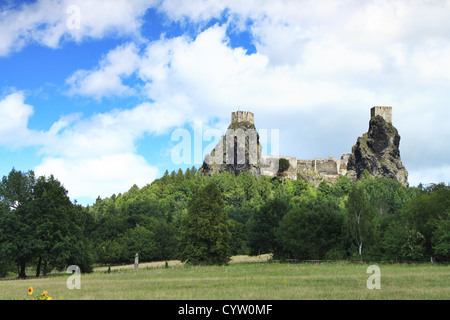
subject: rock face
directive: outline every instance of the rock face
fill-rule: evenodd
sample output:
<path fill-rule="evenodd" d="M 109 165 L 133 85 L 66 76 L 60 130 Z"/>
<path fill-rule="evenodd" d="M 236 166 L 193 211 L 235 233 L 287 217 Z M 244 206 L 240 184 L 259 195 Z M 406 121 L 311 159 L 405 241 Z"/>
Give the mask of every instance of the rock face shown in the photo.
<path fill-rule="evenodd" d="M 349 156 L 347 166 L 347 176 L 355 180 L 360 179 L 362 174 L 366 170 L 374 177 L 381 177 L 393 179 L 405 186 L 408 186 L 408 173 L 402 163 L 399 150 L 400 136 L 396 128 L 381 115 L 376 115 L 371 118 L 369 125 L 369 131 L 362 136 L 358 138 L 356 144 L 352 147 L 352 152 Z"/>
<path fill-rule="evenodd" d="M 231 122 L 227 130 L 226 135 L 222 136 L 216 147 L 212 150 L 210 155 L 207 155 L 201 168 L 204 174 L 211 175 L 223 172 L 228 172 L 237 175 L 242 172 L 247 171 L 258 177 L 260 176 L 260 169 L 261 147 L 259 141 L 259 135 L 256 130 L 254 123 L 254 115 L 250 112 L 239 111 L 232 113 Z"/>

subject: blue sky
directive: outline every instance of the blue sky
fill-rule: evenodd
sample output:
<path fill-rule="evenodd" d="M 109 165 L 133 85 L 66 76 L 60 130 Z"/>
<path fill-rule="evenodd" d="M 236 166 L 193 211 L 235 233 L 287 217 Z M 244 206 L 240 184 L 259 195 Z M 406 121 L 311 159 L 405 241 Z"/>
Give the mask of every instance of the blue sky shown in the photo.
<path fill-rule="evenodd" d="M 19 170 L 33 170 L 39 175 L 55 175 L 67 188 L 71 197 L 84 204 L 92 203 L 97 196 L 105 197 L 127 191 L 134 183 L 141 187 L 159 177 L 167 170 L 197 166 L 211 142 L 200 138 L 202 154 L 194 156 L 194 123 L 202 123 L 201 130 L 224 133 L 232 112 L 238 109 L 254 112 L 257 129 L 280 130 L 280 154 L 304 159 L 337 157 L 350 152 L 358 137 L 367 131 L 371 106 L 386 105 L 393 106 L 394 122 L 401 136 L 400 150 L 403 162 L 409 172 L 410 184 L 441 182 L 450 182 L 449 145 L 450 57 L 450 5 L 448 1 L 251 1 L 111 0 L 51 0 L 19 1 L 1 0 L 0 5 L 0 164 L 0 176 L 7 175 L 13 167 Z M 190 163 L 175 163 L 170 151 L 180 142 L 171 136 L 179 128 L 191 133 L 192 158 Z"/>

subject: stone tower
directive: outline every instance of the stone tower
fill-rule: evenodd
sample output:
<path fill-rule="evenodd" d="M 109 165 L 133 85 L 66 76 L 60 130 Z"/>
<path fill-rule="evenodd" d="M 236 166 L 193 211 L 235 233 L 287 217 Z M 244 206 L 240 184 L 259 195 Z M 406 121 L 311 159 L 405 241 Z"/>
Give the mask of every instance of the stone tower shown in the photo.
<path fill-rule="evenodd" d="M 254 115 L 252 112 L 244 111 L 239 111 L 235 112 L 232 112 L 231 117 L 231 122 L 249 122 L 250 124 L 254 124 Z"/>
<path fill-rule="evenodd" d="M 373 106 L 375 107 L 371 108 L 371 117 L 376 117 L 374 116 L 380 115 L 386 122 L 393 123 L 392 119 L 392 107 L 388 106 Z"/>
<path fill-rule="evenodd" d="M 260 175 L 260 160 L 262 147 L 259 142 L 259 136 L 254 124 L 254 113 L 246 111 L 239 111 L 231 113 L 231 122 L 227 130 L 225 135 L 221 137 L 216 147 L 212 150 L 210 154 L 205 156 L 204 162 L 201 168 L 205 174 L 211 175 L 216 173 L 220 173 L 225 171 L 236 175 L 242 172 L 247 171 L 259 177 Z"/>
<path fill-rule="evenodd" d="M 352 153 L 348 155 L 347 172 L 347 176 L 353 179 L 360 179 L 363 172 L 367 170 L 370 175 L 374 177 L 389 178 L 393 179 L 405 186 L 408 186 L 408 173 L 401 161 L 399 148 L 400 140 L 400 136 L 397 130 L 392 123 L 392 107 L 373 107 L 371 110 L 371 118 L 369 122 L 369 131 L 357 139 L 357 143 L 352 147 Z"/>

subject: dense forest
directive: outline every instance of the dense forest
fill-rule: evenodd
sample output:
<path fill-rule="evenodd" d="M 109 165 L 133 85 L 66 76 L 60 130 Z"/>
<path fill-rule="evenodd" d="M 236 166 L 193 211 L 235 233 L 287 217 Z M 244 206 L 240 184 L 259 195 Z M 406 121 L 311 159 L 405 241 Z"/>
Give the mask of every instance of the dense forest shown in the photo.
<path fill-rule="evenodd" d="M 242 254 L 255 255 L 272 252 L 274 259 L 319 260 L 352 260 L 401 262 L 422 261 L 448 262 L 450 258 L 450 186 L 444 183 L 406 188 L 392 179 L 374 178 L 367 174 L 355 184 L 343 176 L 334 184 L 323 181 L 316 187 L 302 179 L 292 180 L 281 177 L 257 177 L 245 172 L 238 175 L 223 173 L 209 178 L 194 168 L 164 173 L 162 177 L 141 188 L 134 186 L 124 193 L 97 200 L 92 205 L 84 206 L 71 202 L 63 185 L 53 177 L 36 177 L 32 171 L 24 172 L 13 170 L 0 182 L 0 277 L 12 271 L 23 277 L 32 271 L 35 276 L 45 275 L 53 269 L 63 269 L 72 264 L 80 266 L 82 272 L 91 272 L 94 265 L 132 263 L 136 252 L 140 261 L 162 261 L 176 259 L 193 263 L 226 263 L 231 255 Z"/>

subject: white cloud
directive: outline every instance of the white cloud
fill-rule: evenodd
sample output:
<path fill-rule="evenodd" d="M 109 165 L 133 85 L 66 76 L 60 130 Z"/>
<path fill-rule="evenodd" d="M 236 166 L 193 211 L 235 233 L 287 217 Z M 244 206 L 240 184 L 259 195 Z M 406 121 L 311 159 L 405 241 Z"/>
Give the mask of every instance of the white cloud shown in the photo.
<path fill-rule="evenodd" d="M 22 131 L 27 130 L 28 119 L 33 113 L 33 107 L 24 103 L 24 96 L 22 92 L 17 92 L 9 95 L 0 101 L 0 137 L 6 138 L 6 137 L 18 132 Z"/>
<path fill-rule="evenodd" d="M 146 160 L 142 156 L 131 153 L 123 153 L 119 154 L 114 154 L 100 155 L 95 157 L 77 158 L 65 158 L 49 157 L 44 159 L 42 163 L 35 168 L 35 174 L 41 176 L 47 176 L 52 174 L 65 185 L 72 199 L 88 198 L 93 202 L 98 195 L 103 198 L 116 194 L 124 192 L 135 184 L 141 187 L 151 182 L 160 175 L 158 171 L 155 167 L 150 166 Z"/>
<path fill-rule="evenodd" d="M 446 165 L 431 167 L 427 167 L 421 168 L 417 170 L 410 170 L 408 180 L 411 186 L 416 186 L 421 183 L 424 185 L 427 185 L 433 183 L 435 184 L 440 183 L 450 184 L 450 166 L 446 164 Z"/>
<path fill-rule="evenodd" d="M 118 95 L 119 96 L 128 96 L 136 93 L 135 89 L 122 84 L 122 79 L 130 76 L 135 72 L 139 59 L 138 50 L 134 43 L 120 46 L 114 50 L 110 51 L 100 62 L 97 70 L 88 71 L 84 70 L 77 70 L 72 76 L 67 79 L 67 83 L 70 87 L 70 94 L 78 94 L 88 96 L 92 96 L 98 99 L 104 96 Z"/>
<path fill-rule="evenodd" d="M 109 35 L 120 36 L 129 36 L 140 37 L 141 18 L 145 13 L 147 9 L 159 2 L 155 0 L 135 0 L 131 1 L 121 0 L 39 0 L 32 3 L 20 5 L 18 9 L 11 9 L 5 8 L 0 14 L 0 27 L 2 34 L 0 41 L 0 56 L 4 56 L 21 49 L 31 43 L 36 43 L 53 48 L 58 48 L 64 39 L 80 42 L 87 38 L 99 39 Z M 74 7 L 79 9 L 75 11 L 69 9 Z"/>
<path fill-rule="evenodd" d="M 44 155 L 44 161 L 34 169 L 38 175 L 52 174 L 65 184 L 69 191 L 69 195 L 74 198 L 85 197 L 94 198 L 99 195 L 103 197 L 128 190 L 134 184 L 141 186 L 151 182 L 158 176 L 159 170 L 151 164 L 151 156 L 147 159 L 137 153 L 136 148 L 137 143 L 146 134 L 152 134 L 159 135 L 165 133 L 172 127 L 182 125 L 182 114 L 173 111 L 163 105 L 143 103 L 131 109 L 122 110 L 116 109 L 109 112 L 98 114 L 86 119 L 79 117 L 66 117 L 61 119 L 52 126 L 40 143 L 40 153 Z"/>
<path fill-rule="evenodd" d="M 448 2 L 370 1 L 265 1 L 201 1 L 195 6 L 185 1 L 163 1 L 159 9 L 175 21 L 203 24 L 210 19 L 219 17 L 227 7 L 229 17 L 227 23 L 202 29 L 194 39 L 185 36 L 169 39 L 163 38 L 150 44 L 140 54 L 136 75 L 146 83 L 143 94 L 161 104 L 175 95 L 185 102 L 190 118 L 210 119 L 216 117 L 228 119 L 229 113 L 238 107 L 256 112 L 257 126 L 266 128 L 275 127 L 286 129 L 287 134 L 314 140 L 314 137 L 327 138 L 327 142 L 303 143 L 301 138 L 285 138 L 291 145 L 285 149 L 300 157 L 304 154 L 327 157 L 328 150 L 319 150 L 321 146 L 341 146 L 339 155 L 350 151 L 352 145 L 367 127 L 370 108 L 375 105 L 390 105 L 394 107 L 394 123 L 399 129 L 402 139 L 401 150 L 404 161 L 419 171 L 430 163 L 430 157 L 446 158 L 450 155 L 442 146 L 450 137 L 444 122 L 438 120 L 449 116 L 447 104 L 450 98 L 446 89 L 450 85 L 448 57 L 450 53 L 450 36 L 442 31 L 450 26 Z M 252 34 L 257 52 L 249 56 L 242 48 L 231 48 L 226 31 L 234 24 L 239 24 L 239 30 L 246 28 Z M 341 136 L 351 136 L 353 131 L 354 138 L 344 146 Z M 171 110 L 179 111 L 178 104 L 171 104 Z M 315 124 L 307 123 L 312 119 L 317 119 Z M 246 26 L 242 22 L 248 19 L 250 23 Z M 420 141 L 421 146 L 410 147 Z M 426 150 L 427 157 L 421 150 Z"/>
<path fill-rule="evenodd" d="M 143 103 L 133 108 L 122 110 L 116 109 L 106 113 L 97 114 L 87 119 L 77 118 L 71 119 L 63 118 L 52 126 L 42 146 L 41 151 L 43 154 L 70 158 L 89 157 L 97 157 L 103 155 L 122 153 L 131 153 L 135 152 L 135 143 L 147 133 L 159 135 L 166 132 L 171 128 L 182 124 L 182 114 L 173 111 L 168 108 L 161 105 L 148 103 Z"/>
<path fill-rule="evenodd" d="M 171 128 L 199 119 L 206 122 L 217 117 L 221 123 L 238 107 L 255 112 L 257 128 L 283 128 L 280 137 L 286 145 L 282 149 L 294 156 L 328 157 L 330 145 L 342 154 L 350 151 L 352 145 L 367 127 L 370 108 L 375 105 L 390 105 L 394 107 L 394 122 L 402 137 L 401 152 L 404 163 L 411 167 L 411 180 L 429 176 L 438 177 L 437 171 L 430 171 L 430 163 L 438 168 L 450 155 L 446 145 L 450 137 L 446 120 L 449 115 L 450 34 L 446 33 L 450 26 L 449 2 L 401 1 L 201 1 L 197 2 L 165 0 L 158 7 L 170 20 L 202 25 L 194 38 L 183 36 L 168 39 L 164 36 L 142 48 L 143 42 L 135 43 L 130 41 L 107 53 L 94 70 L 77 70 L 67 80 L 72 93 L 99 99 L 109 96 L 139 94 L 153 101 L 128 110 L 115 110 L 85 119 L 81 117 L 65 117 L 56 122 L 41 140 L 40 150 L 46 159 L 39 169 L 59 168 L 61 174 L 75 172 L 85 166 L 87 171 L 94 170 L 101 160 L 127 161 L 151 175 L 151 166 L 136 154 L 136 143 L 145 133 L 164 134 Z M 16 19 L 22 17 L 25 22 L 21 27 L 3 14 L 0 25 L 5 27 L 5 36 L 0 39 L 0 55 L 19 49 L 29 40 L 56 48 L 65 37 L 80 41 L 86 37 L 101 38 L 113 30 L 126 34 L 135 34 L 141 23 L 139 19 L 152 2 L 133 2 L 117 1 L 111 6 L 108 1 L 78 1 L 83 13 L 81 31 L 64 31 L 62 10 L 69 2 L 47 0 L 25 6 L 23 10 L 10 14 Z M 231 48 L 227 34 L 228 27 L 251 32 L 257 52 L 249 55 L 241 48 Z M 3 105 L 7 111 L 13 100 L 22 112 L 9 122 L 12 127 L 26 129 L 30 110 L 18 97 Z M 45 18 L 42 9 L 52 4 L 61 11 L 56 23 L 50 24 L 51 17 Z M 221 16 L 227 7 L 228 22 L 205 28 L 211 18 Z M 67 177 L 79 191 L 85 178 Z M 440 171 L 446 181 L 450 179 L 448 169 Z M 134 76 L 141 80 L 136 86 L 129 79 Z M 93 186 L 102 179 L 100 175 L 91 181 Z"/>
<path fill-rule="evenodd" d="M 184 36 L 171 39 L 162 39 L 149 44 L 137 60 L 135 51 L 131 60 L 135 61 L 135 74 L 146 83 L 142 91 L 145 96 L 159 103 L 170 101 L 175 95 L 185 100 L 188 107 L 196 116 L 210 117 L 228 115 L 230 107 L 247 106 L 268 112 L 275 106 L 281 111 L 312 108 L 315 104 L 330 104 L 339 105 L 345 102 L 348 96 L 370 96 L 371 92 L 365 88 L 352 87 L 345 83 L 338 83 L 327 78 L 339 73 L 351 66 L 354 72 L 370 71 L 379 67 L 378 62 L 374 57 L 345 56 L 348 52 L 343 48 L 338 47 L 345 59 L 345 65 L 334 66 L 329 52 L 319 47 L 311 49 L 309 64 L 292 66 L 286 65 L 272 65 L 268 57 L 258 53 L 249 55 L 241 48 L 232 49 L 228 44 L 229 40 L 226 34 L 226 26 L 214 26 L 200 33 L 194 40 Z M 119 94 L 123 85 L 119 74 L 122 69 L 122 59 L 111 60 L 109 56 L 124 51 L 122 46 L 111 51 L 96 70 L 77 72 L 67 81 L 76 87 L 72 91 L 98 98 Z M 91 78 L 108 78 L 100 83 L 107 87 L 113 78 L 116 90 L 109 90 L 90 84 Z M 173 103 L 169 108 L 180 111 L 180 105 Z M 321 67 L 321 58 L 329 62 Z M 358 58 L 362 59 L 360 64 L 355 64 Z"/>
<path fill-rule="evenodd" d="M 141 186 L 151 182 L 158 176 L 159 170 L 154 166 L 150 164 L 151 156 L 147 159 L 137 153 L 136 148 L 137 142 L 147 134 L 159 135 L 167 133 L 169 129 L 182 124 L 184 120 L 183 113 L 173 111 L 166 104 L 150 103 L 143 103 L 131 109 L 115 109 L 108 112 L 96 114 L 88 118 L 83 118 L 81 114 L 74 114 L 63 117 L 52 125 L 48 131 L 40 132 L 28 128 L 28 122 L 33 113 L 33 107 L 24 102 L 25 96 L 22 92 L 12 93 L 0 100 L 0 145 L 12 148 L 16 148 L 28 146 L 36 147 L 43 160 L 35 169 L 37 175 L 48 175 L 52 174 L 64 184 L 72 198 L 88 198 L 92 200 L 99 195 L 103 197 L 128 190 L 134 184 Z M 180 104 L 184 103 L 174 97 L 171 102 Z"/>
<path fill-rule="evenodd" d="M 12 149 L 20 148 L 20 147 L 32 145 L 37 141 L 42 134 L 40 132 L 36 132 L 28 129 L 28 123 L 29 119 L 34 113 L 34 109 L 32 106 L 25 103 L 25 96 L 23 92 L 15 92 L 6 96 L 2 99 L 0 99 L 0 144 Z"/>
<path fill-rule="evenodd" d="M 442 33 L 434 34 L 436 22 L 425 24 L 426 30 L 421 30 L 422 36 L 418 39 L 409 36 L 408 28 L 418 27 L 412 20 L 418 17 L 420 10 L 429 13 L 436 11 L 438 20 L 447 24 L 439 6 L 407 6 L 407 2 L 370 2 L 362 4 L 354 1 L 339 2 L 319 1 L 306 2 L 290 1 L 265 2 L 257 1 L 229 1 L 225 2 L 209 1 L 197 2 L 195 6 L 185 1 L 164 1 L 159 8 L 174 20 L 206 21 L 221 14 L 225 8 L 229 9 L 230 23 L 253 18 L 250 27 L 258 53 L 248 57 L 240 48 L 232 49 L 227 46 L 226 25 L 207 29 L 196 36 L 195 40 L 184 37 L 160 40 L 150 44 L 139 62 L 138 73 L 142 80 L 147 81 L 146 93 L 153 99 L 160 101 L 168 96 L 182 92 L 195 106 L 208 104 L 207 110 L 216 111 L 220 105 L 228 108 L 232 105 L 247 105 L 257 107 L 276 103 L 284 109 L 312 108 L 316 105 L 331 104 L 341 106 L 354 97 L 382 97 L 392 94 L 392 87 L 403 85 L 404 81 L 411 81 L 417 73 L 436 78 L 436 71 L 445 82 L 447 74 L 446 54 L 440 54 L 440 48 L 447 52 L 448 42 L 435 40 L 432 56 L 428 45 L 423 46 L 421 40 L 432 38 L 441 39 Z M 98 70 L 78 72 L 74 77 L 80 84 L 85 82 L 89 89 L 81 93 L 97 96 L 113 92 L 87 85 L 91 80 L 102 79 L 108 74 L 105 67 Z M 117 71 L 103 84 L 119 89 L 114 92 L 119 93 L 130 90 L 122 81 Z M 378 103 L 368 98 L 361 102 Z M 384 86 L 387 79 L 391 87 Z"/>
<path fill-rule="evenodd" d="M 216 1 L 202 0 L 194 1 L 172 0 L 167 0 L 161 2 L 159 10 L 166 13 L 171 20 L 179 21 L 186 20 L 190 20 L 196 22 L 202 22 L 210 20 L 213 17 L 219 16 L 226 7 L 228 3 L 227 1 Z"/>

